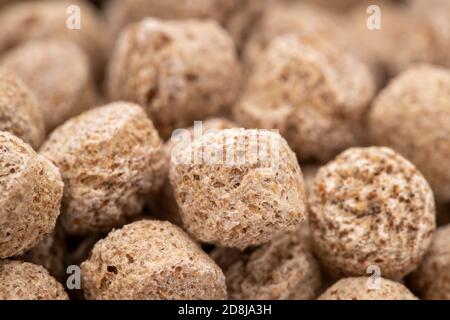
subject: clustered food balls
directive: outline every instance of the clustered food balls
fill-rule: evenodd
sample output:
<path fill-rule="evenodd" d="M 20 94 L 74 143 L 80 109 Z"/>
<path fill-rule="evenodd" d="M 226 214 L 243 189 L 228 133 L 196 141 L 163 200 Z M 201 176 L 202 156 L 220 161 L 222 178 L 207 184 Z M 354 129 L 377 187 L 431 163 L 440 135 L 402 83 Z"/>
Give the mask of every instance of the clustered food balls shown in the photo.
<path fill-rule="evenodd" d="M 163 138 L 168 138 L 174 129 L 191 125 L 194 121 L 227 112 L 237 96 L 239 87 L 239 67 L 233 42 L 226 32 L 218 26 L 216 22 L 191 20 L 183 21 L 161 21 L 149 18 L 125 28 L 119 39 L 109 65 L 108 82 L 109 95 L 111 99 L 132 101 L 138 103 L 144 107 Z"/>
<path fill-rule="evenodd" d="M 43 143 L 45 136 L 44 120 L 36 98 L 27 86 L 22 82 L 18 76 L 2 68 L 0 70 L 0 130 L 10 132 L 35 148 L 37 148 Z"/>
<path fill-rule="evenodd" d="M 26 83 L 37 97 L 46 125 L 47 131 L 51 131 L 68 119 L 90 108 L 95 106 L 95 91 L 88 58 L 82 50 L 74 43 L 64 40 L 40 40 L 28 42 L 17 47 L 1 57 L 0 65 L 14 72 Z"/>
<path fill-rule="evenodd" d="M 432 191 L 425 179 L 411 163 L 389 148 L 369 147 L 371 148 L 352 148 L 339 155 L 336 159 L 320 169 L 315 179 L 313 190 L 310 197 L 310 224 L 315 252 L 328 272 L 335 276 L 361 276 L 366 274 L 369 267 L 374 265 L 380 268 L 381 274 L 384 278 L 400 279 L 412 271 L 418 266 L 430 243 L 435 227 L 435 205 Z"/>
<path fill-rule="evenodd" d="M 63 190 L 63 185 L 59 171 L 51 162 L 38 155 L 31 147 L 18 138 L 8 133 L 0 131 L 0 254 L 0 259 L 20 255 L 38 243 L 43 237 L 52 232 L 60 212 L 60 206 Z"/>
<path fill-rule="evenodd" d="M 205 252 L 180 229 L 168 222 L 143 220 L 128 225 L 119 230 L 111 232 L 105 239 L 98 242 L 93 249 L 89 259 L 82 264 L 83 285 L 87 299 L 137 299 L 141 300 L 152 299 L 226 299 L 225 277 L 220 269 Z"/>
<path fill-rule="evenodd" d="M 207 133 L 200 139 L 195 140 L 185 148 L 175 153 L 171 159 L 170 180 L 179 208 L 184 227 L 199 240 L 227 247 L 243 248 L 264 243 L 274 238 L 277 233 L 294 227 L 306 218 L 306 202 L 302 174 L 295 155 L 281 136 L 277 133 L 265 130 L 228 129 L 215 133 Z"/>
<path fill-rule="evenodd" d="M 165 159 L 163 144 L 151 121 L 140 106 L 131 103 L 117 102 L 91 110 L 71 119 L 53 132 L 39 152 L 55 163 L 59 168 L 65 184 L 61 221 L 66 231 L 72 234 L 82 234 L 108 231 L 141 213 L 146 198 L 152 191 L 156 191 L 163 183 L 167 165 Z"/>

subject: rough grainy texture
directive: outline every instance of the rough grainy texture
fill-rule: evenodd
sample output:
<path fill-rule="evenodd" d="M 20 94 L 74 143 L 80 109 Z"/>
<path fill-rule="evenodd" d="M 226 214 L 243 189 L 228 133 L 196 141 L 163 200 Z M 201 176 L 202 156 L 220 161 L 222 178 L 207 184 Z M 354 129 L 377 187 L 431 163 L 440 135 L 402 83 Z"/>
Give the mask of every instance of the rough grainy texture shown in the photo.
<path fill-rule="evenodd" d="M 60 169 L 65 185 L 62 209 L 61 221 L 65 229 L 72 234 L 107 232 L 113 227 L 120 225 L 140 214 L 146 197 L 161 186 L 168 170 L 162 142 L 157 132 L 141 107 L 130 103 L 119 102 L 94 109 L 70 120 L 53 132 L 41 149 L 41 153 L 53 161 Z"/>
<path fill-rule="evenodd" d="M 169 141 L 164 146 L 167 158 L 167 162 L 170 162 L 171 153 L 173 148 L 179 148 L 187 144 L 193 139 L 197 138 L 200 132 L 206 133 L 211 130 L 222 130 L 236 127 L 236 124 L 229 120 L 224 118 L 211 118 L 201 122 L 195 127 L 180 130 L 173 133 Z M 150 205 L 152 216 L 153 216 L 162 220 L 167 220 L 177 225 L 181 226 L 182 224 L 181 219 L 173 190 L 167 177 L 161 190 L 150 199 Z M 200 131 L 195 132 L 195 128 Z"/>
<path fill-rule="evenodd" d="M 237 122 L 245 127 L 278 129 L 301 160 L 328 160 L 341 151 L 358 143 L 361 137 L 361 128 L 363 116 L 374 93 L 374 82 L 367 68 L 352 57 L 329 45 L 318 38 L 311 38 L 294 35 L 284 35 L 275 39 L 258 61 L 241 100 L 235 105 L 234 112 Z"/>
<path fill-rule="evenodd" d="M 292 228 L 306 218 L 305 197 L 302 174 L 295 155 L 289 148 L 286 142 L 278 133 L 262 130 L 229 129 L 205 134 L 202 139 L 195 140 L 188 147 L 175 152 L 171 160 L 170 179 L 185 228 L 199 240 L 216 244 L 221 246 L 243 248 L 269 241 L 279 232 Z"/>
<path fill-rule="evenodd" d="M 61 0 L 59 1 L 39 1 L 17 2 L 5 8 L 0 13 L 0 48 L 0 52 L 4 52 L 32 39 L 41 39 L 56 38 L 70 40 L 78 44 L 88 54 L 95 69 L 100 69 L 105 59 L 106 39 L 105 32 L 106 28 L 91 5 L 84 1 L 78 0 Z M 78 30 L 68 29 L 67 24 L 70 20 L 67 11 L 70 5 L 76 5 L 80 7 L 81 19 L 81 28 Z"/>
<path fill-rule="evenodd" d="M 106 12 L 110 27 L 115 34 L 127 24 L 138 21 L 149 16 L 162 19 L 186 19 L 190 18 L 207 19 L 207 18 L 216 20 L 229 30 L 238 46 L 243 44 L 249 31 L 254 23 L 259 17 L 264 6 L 267 0 L 192 0 L 188 1 L 170 0 L 130 0 L 126 1 L 120 0 L 113 0 L 108 2 Z"/>
<path fill-rule="evenodd" d="M 152 299 L 226 299 L 225 277 L 219 267 L 182 230 L 168 222 L 143 220 L 128 225 L 119 230 L 111 232 L 106 239 L 99 241 L 95 246 L 89 259 L 81 265 L 84 288 L 87 299 L 135 299 L 139 300 Z"/>
<path fill-rule="evenodd" d="M 64 290 L 63 286 L 52 277 L 49 274 L 43 267 L 25 262 L 4 260 L 0 262 L 0 300 L 68 300 L 67 294 Z"/>
<path fill-rule="evenodd" d="M 218 248 L 211 255 L 219 264 L 223 268 L 226 278 L 229 299 L 249 299 L 254 300 L 281 299 L 304 300 L 316 298 L 321 287 L 321 274 L 319 266 L 314 257 L 307 251 L 308 243 L 303 227 L 286 233 L 255 249 L 248 249 L 242 253 L 236 249 Z"/>
<path fill-rule="evenodd" d="M 436 198 L 441 201 L 450 200 L 450 172 L 448 165 L 450 154 L 450 70 L 428 65 L 419 65 L 409 69 L 392 81 L 379 95 L 375 101 L 369 117 L 369 123 L 371 139 L 374 144 L 389 146 L 399 152 L 414 163 L 424 175 L 432 187 Z"/>
<path fill-rule="evenodd" d="M 167 138 L 171 134 L 173 129 L 191 125 L 194 120 L 200 120 L 218 114 L 227 112 L 237 97 L 239 86 L 239 67 L 233 43 L 228 35 L 215 22 L 190 20 L 182 21 L 161 21 L 149 18 L 128 27 L 121 35 L 110 63 L 107 79 L 110 98 L 137 102 L 144 107 L 163 138 Z"/>
<path fill-rule="evenodd" d="M 400 283 L 379 277 L 380 284 L 379 282 L 380 287 L 376 289 L 369 289 L 368 282 L 368 278 L 364 277 L 357 277 L 353 278 L 346 278 L 340 280 L 324 292 L 319 298 L 319 300 L 418 300 L 405 286 Z"/>
<path fill-rule="evenodd" d="M 63 192 L 63 186 L 60 174 L 57 168 L 47 160 L 35 153 L 31 147 L 18 138 L 8 133 L 0 132 L 0 259 L 18 255 L 33 247 L 46 235 L 52 232 L 58 216 Z"/>
<path fill-rule="evenodd" d="M 0 131 L 10 132 L 35 148 L 39 147 L 45 138 L 44 120 L 35 97 L 31 91 L 26 86 L 16 75 L 4 69 L 0 69 Z"/>
<path fill-rule="evenodd" d="M 439 228 L 434 235 L 430 246 L 418 269 L 411 275 L 409 283 L 413 291 L 417 293 L 420 298 L 428 300 L 450 300 L 450 227 L 448 224 L 447 226 Z"/>
<path fill-rule="evenodd" d="M 329 273 L 336 276 L 344 275 L 349 276 L 365 275 L 368 267 L 375 264 L 380 268 L 382 277 L 398 279 L 414 270 L 418 265 L 430 243 L 435 226 L 435 207 L 433 195 L 430 187 L 418 170 L 408 161 L 390 149 L 372 147 L 350 149 L 344 152 L 333 161 L 320 169 L 315 181 L 313 191 L 310 198 L 310 224 L 316 253 Z"/>
<path fill-rule="evenodd" d="M 92 79 L 88 58 L 83 51 L 79 49 L 77 45 L 69 41 L 57 40 L 40 40 L 26 43 L 10 51 L 1 58 L 0 65 L 13 71 L 26 83 L 36 96 L 43 114 L 48 132 L 68 119 L 95 105 L 95 91 Z"/>

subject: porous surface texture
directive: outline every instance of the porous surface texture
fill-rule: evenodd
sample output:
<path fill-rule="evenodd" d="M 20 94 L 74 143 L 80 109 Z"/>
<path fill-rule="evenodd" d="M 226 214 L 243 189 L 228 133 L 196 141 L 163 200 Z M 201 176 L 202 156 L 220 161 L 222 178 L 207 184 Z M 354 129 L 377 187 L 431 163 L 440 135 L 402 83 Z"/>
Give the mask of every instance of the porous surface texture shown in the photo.
<path fill-rule="evenodd" d="M 184 227 L 200 241 L 217 244 L 218 246 L 243 248 L 264 243 L 274 238 L 277 233 L 293 228 L 306 218 L 305 195 L 302 174 L 295 155 L 284 140 L 278 133 L 265 130 L 228 129 L 218 132 L 205 133 L 202 139 L 194 140 L 188 147 L 178 151 L 171 158 L 170 181 L 175 193 Z"/>
<path fill-rule="evenodd" d="M 63 286 L 52 277 L 43 267 L 25 262 L 4 260 L 0 262 L 0 300 L 68 300 L 67 294 L 64 290 Z"/>
<path fill-rule="evenodd" d="M 9 132 L 20 138 L 25 142 L 29 144 L 34 148 L 38 148 L 45 138 L 44 120 L 36 98 L 24 83 L 20 80 L 18 76 L 2 68 L 0 71 L 0 131 L 4 131 Z"/>
<path fill-rule="evenodd" d="M 316 160 L 325 161 L 330 159 L 342 150 L 355 145 L 361 140 L 361 127 L 364 114 L 374 93 L 374 82 L 367 67 L 351 56 L 324 42 L 319 38 L 312 38 L 295 35 L 286 35 L 275 38 L 266 51 L 257 62 L 253 73 L 250 78 L 243 96 L 233 109 L 237 123 L 248 128 L 279 129 L 301 161 Z"/>
<path fill-rule="evenodd" d="M 167 173 L 167 163 L 163 148 L 163 144 L 156 130 L 142 108 L 134 104 L 121 102 L 117 102 L 91 110 L 71 119 L 53 132 L 41 149 L 41 153 L 55 163 L 60 169 L 65 185 L 62 209 L 61 222 L 68 233 L 77 234 L 108 232 L 112 227 L 120 225 L 140 214 L 146 197 L 161 186 Z"/>
<path fill-rule="evenodd" d="M 168 138 L 174 129 L 191 125 L 195 121 L 227 112 L 237 97 L 239 86 L 240 69 L 233 42 L 224 30 L 213 21 L 199 21 L 195 20 L 179 21 L 161 21 L 149 18 L 128 27 L 121 34 L 111 59 L 107 79 L 110 99 L 132 101 L 138 103 L 144 107 L 163 138 Z"/>
<path fill-rule="evenodd" d="M 18 255 L 33 247 L 46 235 L 52 232 L 58 217 L 63 191 L 63 185 L 59 171 L 51 162 L 36 154 L 31 147 L 18 138 L 8 133 L 0 132 L 0 259 Z"/>
<path fill-rule="evenodd" d="M 417 293 L 420 298 L 428 300 L 450 300 L 450 225 L 447 225 L 438 229 L 434 235 L 432 242 L 427 252 L 418 269 L 411 275 L 409 283 L 413 291 Z"/>
<path fill-rule="evenodd" d="M 369 266 L 379 266 L 382 277 L 400 279 L 417 267 L 429 245 L 435 228 L 435 205 L 432 191 L 425 179 L 411 163 L 389 148 L 369 147 L 371 148 L 353 148 L 342 153 L 336 159 L 320 169 L 315 181 L 310 199 L 310 223 L 315 252 L 328 272 L 335 276 L 352 276 L 365 275 Z"/>
<path fill-rule="evenodd" d="M 5 54 L 0 60 L 0 65 L 14 72 L 22 79 L 35 95 L 38 100 L 45 122 L 47 131 L 51 131 L 63 122 L 95 105 L 95 91 L 90 69 L 89 59 L 83 51 L 73 42 L 62 40 L 36 40 L 21 45 Z"/>
<path fill-rule="evenodd" d="M 373 283 L 367 284 L 370 280 L 365 277 L 353 277 L 351 278 L 345 278 L 340 280 L 324 292 L 319 298 L 319 300 L 418 300 L 416 296 L 412 293 L 403 284 L 382 278 L 377 279 L 379 287 L 370 287 Z"/>
<path fill-rule="evenodd" d="M 378 96 L 375 101 L 369 117 L 370 136 L 373 144 L 389 146 L 400 153 L 415 164 L 424 175 L 432 187 L 438 201 L 450 201 L 450 170 L 448 170 L 448 161 L 450 154 L 450 70 L 429 65 L 419 65 L 412 67 L 394 79 L 390 83 Z"/>
<path fill-rule="evenodd" d="M 139 300 L 154 299 L 195 299 L 226 299 L 225 278 L 221 270 L 205 252 L 180 229 L 168 222 L 143 220 L 128 225 L 119 230 L 111 232 L 106 239 L 99 241 L 95 246 L 88 260 L 82 264 L 82 281 L 87 299 L 135 299 Z"/>
<path fill-rule="evenodd" d="M 250 248 L 241 253 L 238 249 L 222 248 L 216 249 L 211 255 L 219 264 L 223 268 L 226 279 L 229 299 L 246 300 L 287 300 L 307 300 L 317 298 L 322 283 L 320 267 L 308 249 L 308 239 L 303 229 L 299 228 L 279 236 L 270 242 L 257 248 Z"/>

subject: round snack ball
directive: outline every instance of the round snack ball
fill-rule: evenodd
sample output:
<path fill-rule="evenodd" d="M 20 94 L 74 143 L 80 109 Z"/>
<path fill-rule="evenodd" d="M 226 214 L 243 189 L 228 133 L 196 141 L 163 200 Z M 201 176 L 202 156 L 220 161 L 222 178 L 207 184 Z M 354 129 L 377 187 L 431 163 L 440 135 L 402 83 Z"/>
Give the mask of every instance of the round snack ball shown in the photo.
<path fill-rule="evenodd" d="M 341 151 L 358 143 L 361 138 L 363 117 L 374 92 L 374 83 L 371 75 L 366 67 L 351 56 L 331 46 L 317 38 L 311 38 L 290 34 L 275 38 L 269 47 L 256 63 L 255 70 L 250 78 L 243 96 L 233 109 L 238 124 L 251 128 L 279 129 L 299 158 L 299 160 L 313 160 L 326 161 Z"/>
<path fill-rule="evenodd" d="M 25 262 L 18 261 L 0 260 L 0 300 L 68 300 L 67 294 L 64 290 L 63 286 L 52 277 L 43 267 Z"/>
<path fill-rule="evenodd" d="M 241 252 L 235 249 L 218 248 L 210 255 L 225 262 L 223 268 L 226 279 L 229 299 L 236 300 L 308 300 L 317 298 L 322 283 L 320 268 L 314 257 L 307 250 L 304 232 L 299 229 L 286 233 L 259 247 Z"/>
<path fill-rule="evenodd" d="M 121 229 L 111 232 L 105 239 L 98 242 L 92 251 L 89 259 L 81 264 L 82 274 L 82 282 L 85 293 L 87 299 L 110 300 L 143 300 L 162 299 L 176 300 L 180 299 L 197 300 L 226 299 L 225 278 L 221 270 L 206 253 L 179 228 L 168 222 L 144 220 L 127 225 Z"/>
<path fill-rule="evenodd" d="M 269 241 L 279 233 L 294 227 L 306 218 L 305 195 L 302 174 L 295 155 L 290 149 L 285 140 L 277 133 L 264 130 L 228 129 L 217 132 L 205 133 L 202 138 L 194 140 L 189 146 L 174 153 L 171 159 L 170 180 L 179 208 L 184 227 L 199 240 L 225 247 L 234 247 L 242 249 Z"/>
<path fill-rule="evenodd" d="M 438 201 L 450 201 L 450 171 L 447 166 L 450 155 L 450 70 L 430 65 L 418 65 L 409 69 L 394 79 L 379 95 L 374 102 L 369 118 L 369 126 L 371 139 L 374 144 L 389 146 L 413 162 L 424 175 L 432 187 Z"/>
<path fill-rule="evenodd" d="M 75 44 L 69 41 L 48 39 L 28 42 L 6 53 L 0 61 L 0 65 L 11 70 L 19 76 L 29 87 L 33 91 L 37 98 L 45 120 L 48 133 L 68 119 L 82 112 L 95 105 L 95 91 L 88 58 L 82 50 Z"/>
<path fill-rule="evenodd" d="M 63 191 L 63 185 L 59 171 L 51 162 L 36 154 L 31 147 L 18 138 L 8 133 L 0 131 L 0 236 L 0 259 L 20 255 L 37 244 L 44 236 L 52 232 L 58 217 Z"/>
<path fill-rule="evenodd" d="M 413 291 L 417 293 L 422 299 L 429 300 L 450 300 L 450 225 L 448 225 L 437 229 L 430 246 L 426 254 L 417 270 L 413 272 L 409 279 L 409 284 Z"/>
<path fill-rule="evenodd" d="M 29 144 L 34 148 L 38 148 L 45 139 L 44 121 L 42 115 L 35 97 L 31 91 L 27 87 L 16 75 L 4 69 L 0 69 L 0 131 L 4 131 L 9 132 L 20 138 L 25 142 Z"/>
<path fill-rule="evenodd" d="M 128 27 L 121 35 L 111 60 L 107 78 L 110 98 L 114 100 L 123 100 L 137 102 L 144 107 L 163 138 L 168 138 L 174 129 L 190 125 L 195 121 L 229 111 L 238 94 L 240 69 L 232 40 L 215 22 L 190 20 L 164 22 L 149 18 Z"/>
<path fill-rule="evenodd" d="M 44 39 L 55 38 L 69 40 L 78 44 L 89 56 L 93 66 L 98 72 L 104 63 L 108 37 L 104 33 L 105 27 L 104 23 L 97 14 L 96 10 L 86 1 L 78 0 L 60 0 L 58 1 L 31 1 L 15 3 L 7 7 L 0 12 L 0 30 L 2 30 L 0 37 L 0 52 L 4 52 L 13 48 L 27 41 L 35 39 Z M 79 7 L 80 21 L 80 28 L 76 29 L 78 9 L 75 6 Z"/>
<path fill-rule="evenodd" d="M 372 288 L 368 285 L 369 278 L 363 277 L 354 277 L 350 278 L 341 279 L 323 293 L 318 299 L 321 300 L 418 300 L 410 290 L 400 283 L 382 278 L 376 279 L 379 283 L 379 288 L 374 287 Z"/>
<path fill-rule="evenodd" d="M 432 191 L 425 179 L 411 163 L 389 148 L 369 147 L 371 148 L 352 148 L 339 155 L 336 159 L 320 169 L 315 181 L 312 193 L 309 199 L 310 211 L 310 224 L 315 252 L 327 271 L 335 277 L 365 275 L 369 266 L 376 265 L 381 269 L 381 277 L 399 279 L 415 269 L 429 246 L 435 226 L 435 205 Z"/>
<path fill-rule="evenodd" d="M 80 234 L 106 232 L 140 214 L 147 196 L 161 186 L 164 180 L 167 164 L 162 142 L 151 121 L 147 117 L 143 109 L 137 105 L 123 102 L 117 102 L 91 110 L 69 120 L 53 132 L 41 149 L 41 153 L 55 163 L 60 169 L 65 185 L 65 189 L 62 206 L 61 222 L 69 234 Z"/>

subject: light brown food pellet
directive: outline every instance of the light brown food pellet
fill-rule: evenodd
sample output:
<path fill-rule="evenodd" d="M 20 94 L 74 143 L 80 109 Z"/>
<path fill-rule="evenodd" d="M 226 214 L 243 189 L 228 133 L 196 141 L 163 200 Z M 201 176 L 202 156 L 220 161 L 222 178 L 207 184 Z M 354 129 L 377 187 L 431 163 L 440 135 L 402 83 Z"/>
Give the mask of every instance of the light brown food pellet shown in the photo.
<path fill-rule="evenodd" d="M 217 261 L 224 271 L 226 279 L 229 299 L 236 300 L 266 300 L 270 299 L 285 300 L 301 300 L 316 299 L 322 284 L 320 268 L 314 257 L 308 250 L 308 240 L 303 230 L 299 228 L 298 230 L 290 231 L 255 249 L 248 249 L 242 253 L 236 249 L 219 248 L 211 253 L 211 257 Z"/>
<path fill-rule="evenodd" d="M 202 139 L 197 139 L 171 156 L 170 180 L 179 208 L 184 227 L 200 241 L 216 244 L 220 246 L 243 248 L 260 244 L 272 239 L 279 233 L 293 228 L 306 218 L 306 204 L 302 174 L 295 155 L 284 140 L 278 133 L 265 130 L 228 129 L 217 132 L 206 133 Z M 260 150 L 259 154 L 254 150 Z"/>
<path fill-rule="evenodd" d="M 35 97 L 26 85 L 21 81 L 17 75 L 2 68 L 0 70 L 0 131 L 10 132 L 32 146 L 33 148 L 37 148 L 41 145 L 45 138 L 44 120 Z"/>
<path fill-rule="evenodd" d="M 414 270 L 418 265 L 430 243 L 435 227 L 435 205 L 432 191 L 425 179 L 411 163 L 389 148 L 369 147 L 371 148 L 353 148 L 342 153 L 336 159 L 320 169 L 315 181 L 313 191 L 310 197 L 310 224 L 315 252 L 328 272 L 335 276 L 352 276 L 365 275 L 369 266 L 376 265 L 381 269 L 381 277 L 399 279 Z"/>
<path fill-rule="evenodd" d="M 221 270 L 206 253 L 179 228 L 168 222 L 144 220 L 127 225 L 121 229 L 111 232 L 106 239 L 99 241 L 95 246 L 88 260 L 81 265 L 82 271 L 82 283 L 87 299 L 131 299 L 135 300 L 160 299 L 197 299 L 226 299 L 225 278 Z"/>
<path fill-rule="evenodd" d="M 442 201 L 450 201 L 450 172 L 448 165 L 450 153 L 450 70 L 430 65 L 418 65 L 409 69 L 397 77 L 379 94 L 372 107 L 369 119 L 369 124 L 371 139 L 374 144 L 389 146 L 413 162 L 424 175 L 432 187 L 437 200 Z"/>
<path fill-rule="evenodd" d="M 45 120 L 48 133 L 68 119 L 82 112 L 95 105 L 95 91 L 88 58 L 82 50 L 75 44 L 69 41 L 48 39 L 28 42 L 10 51 L 0 59 L 0 65 L 16 73 L 28 86 L 33 92 L 38 100 Z"/>
<path fill-rule="evenodd" d="M 109 65 L 108 83 L 109 95 L 111 99 L 137 102 L 144 107 L 163 138 L 168 138 L 174 129 L 191 125 L 194 121 L 228 112 L 238 95 L 240 70 L 232 40 L 215 22 L 190 20 L 182 21 L 161 21 L 149 18 L 126 28 L 121 35 Z"/>
<path fill-rule="evenodd" d="M 418 300 L 416 296 L 412 293 L 405 286 L 400 283 L 392 281 L 387 279 L 381 278 L 378 279 L 380 287 L 370 289 L 368 285 L 368 278 L 364 277 L 356 277 L 352 278 L 345 278 L 340 280 L 324 292 L 318 299 L 321 300 Z"/>
<path fill-rule="evenodd" d="M 25 262 L 4 260 L 0 262 L 0 300 L 68 300 L 67 294 L 64 290 L 63 286 L 52 277 L 49 274 L 43 267 Z"/>
<path fill-rule="evenodd" d="M 0 251 L 0 259 L 20 255 L 35 245 L 46 235 L 52 232 L 60 212 L 59 210 L 63 191 L 63 185 L 59 171 L 51 162 L 38 155 L 31 147 L 18 138 L 8 133 L 0 131 Z"/>
<path fill-rule="evenodd" d="M 409 284 L 414 292 L 418 294 L 420 298 L 428 300 L 450 300 L 450 225 L 448 225 L 437 229 L 430 246 L 418 269 L 409 277 Z"/>
<path fill-rule="evenodd" d="M 249 128 L 258 128 L 279 129 L 300 160 L 314 160 L 325 161 L 330 159 L 339 152 L 358 143 L 361 138 L 361 129 L 363 116 L 374 93 L 374 83 L 371 75 L 365 66 L 351 56 L 329 45 L 318 38 L 307 38 L 296 35 L 285 35 L 274 39 L 269 47 L 257 62 L 254 72 L 250 78 L 243 96 L 233 109 L 237 123 Z"/>
<path fill-rule="evenodd" d="M 166 175 L 167 165 L 162 142 L 157 132 L 141 107 L 132 103 L 117 102 L 91 110 L 69 120 L 53 132 L 41 149 L 41 153 L 55 163 L 60 169 L 65 185 L 62 207 L 61 222 L 68 233 L 77 234 L 108 232 L 112 228 L 125 223 L 140 214 L 146 198 L 152 191 L 156 191 L 162 184 Z"/>
<path fill-rule="evenodd" d="M 3 9 L 0 13 L 0 30 L 2 30 L 0 37 L 0 53 L 4 52 L 30 40 L 55 38 L 73 41 L 79 45 L 89 56 L 92 64 L 95 69 L 99 71 L 104 63 L 107 37 L 105 35 L 106 28 L 104 23 L 97 14 L 95 10 L 90 4 L 85 1 L 79 0 L 60 0 L 58 1 L 34 1 L 20 2 L 12 4 Z M 81 22 L 80 29 L 72 29 L 67 26 L 71 21 L 68 13 L 68 8 L 74 5 L 80 7 Z"/>

